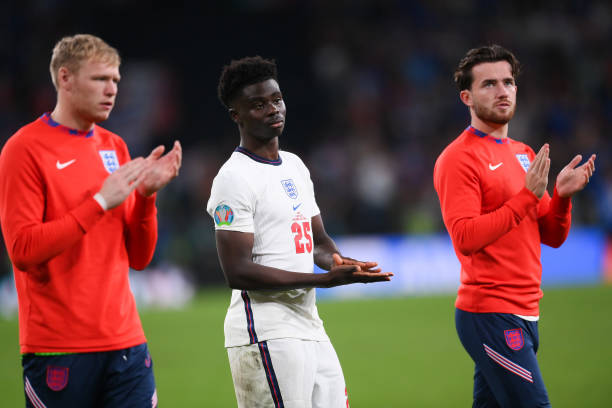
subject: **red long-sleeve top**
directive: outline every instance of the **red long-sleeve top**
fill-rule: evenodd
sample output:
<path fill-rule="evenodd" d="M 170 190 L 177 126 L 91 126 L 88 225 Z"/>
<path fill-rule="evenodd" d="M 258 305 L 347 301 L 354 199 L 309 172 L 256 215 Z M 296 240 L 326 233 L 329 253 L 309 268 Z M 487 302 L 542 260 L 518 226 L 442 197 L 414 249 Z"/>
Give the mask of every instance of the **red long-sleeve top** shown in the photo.
<path fill-rule="evenodd" d="M 157 238 L 155 195 L 146 198 L 135 192 L 116 208 L 105 212 L 93 197 L 109 174 L 120 165 L 130 160 L 128 149 L 120 137 L 98 126 L 87 132 L 72 130 L 55 122 L 46 114 L 37 120 L 23 127 L 7 141 L 0 154 L 0 223 L 8 253 L 13 265 L 19 304 L 19 333 L 21 352 L 87 352 L 111 350 L 134 346 L 146 341 L 128 279 L 129 266 L 141 270 L 149 263 L 153 255 Z"/>
<path fill-rule="evenodd" d="M 535 316 L 539 315 L 539 301 L 542 296 L 541 277 L 540 242 L 556 248 L 567 238 L 571 222 L 571 202 L 569 198 L 560 198 L 554 190 L 552 200 L 547 192 L 540 200 L 525 187 L 525 174 L 536 153 L 528 146 L 510 138 L 496 139 L 469 126 L 465 131 L 446 148 L 437 159 L 434 170 L 434 183 L 440 202 L 443 219 L 461 266 L 461 280 L 455 307 L 465 311 L 481 313 L 492 312 Z"/>

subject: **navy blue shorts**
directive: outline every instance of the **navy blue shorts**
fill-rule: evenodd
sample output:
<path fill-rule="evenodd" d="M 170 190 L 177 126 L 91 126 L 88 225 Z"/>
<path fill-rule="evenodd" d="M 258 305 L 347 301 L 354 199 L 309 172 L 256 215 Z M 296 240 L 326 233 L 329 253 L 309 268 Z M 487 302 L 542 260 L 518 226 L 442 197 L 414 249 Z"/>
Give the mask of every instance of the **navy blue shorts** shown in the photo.
<path fill-rule="evenodd" d="M 539 339 L 537 322 L 528 321 L 512 314 L 496 313 L 471 313 L 456 309 L 455 319 L 457 332 L 464 347 L 475 363 L 473 407 L 510 407 L 514 408 L 527 407 L 551 407 L 537 360 L 536 355 L 539 345 Z"/>
<path fill-rule="evenodd" d="M 27 408 L 81 407 L 134 407 L 151 408 L 157 406 L 157 397 L 152 362 L 146 342 L 142 344 L 126 349 L 103 352 L 82 353 L 47 356 L 27 354 L 22 357 L 23 375 Z"/>

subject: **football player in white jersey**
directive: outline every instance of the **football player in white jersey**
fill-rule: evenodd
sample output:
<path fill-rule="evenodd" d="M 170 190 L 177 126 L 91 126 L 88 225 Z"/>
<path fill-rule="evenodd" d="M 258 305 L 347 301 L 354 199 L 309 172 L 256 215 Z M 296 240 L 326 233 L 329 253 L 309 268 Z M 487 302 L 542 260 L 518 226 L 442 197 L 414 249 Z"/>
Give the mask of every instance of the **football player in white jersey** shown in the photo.
<path fill-rule="evenodd" d="M 343 257 L 333 241 L 325 231 L 308 169 L 296 155 L 279 149 L 279 137 L 284 129 L 286 109 L 278 83 L 276 63 L 257 56 L 233 61 L 223 69 L 218 87 L 219 98 L 240 130 L 240 143 L 215 178 L 207 208 L 215 222 L 217 251 L 226 280 L 232 289 L 232 297 L 225 321 L 225 339 L 237 400 L 239 407 L 294 407 L 347 408 L 348 400 L 345 382 L 339 361 L 320 320 L 315 303 L 315 288 L 335 286 L 359 282 L 365 283 L 391 280 L 392 273 L 382 273 L 376 262 L 363 262 Z M 329 272 L 314 275 L 314 264 Z"/>

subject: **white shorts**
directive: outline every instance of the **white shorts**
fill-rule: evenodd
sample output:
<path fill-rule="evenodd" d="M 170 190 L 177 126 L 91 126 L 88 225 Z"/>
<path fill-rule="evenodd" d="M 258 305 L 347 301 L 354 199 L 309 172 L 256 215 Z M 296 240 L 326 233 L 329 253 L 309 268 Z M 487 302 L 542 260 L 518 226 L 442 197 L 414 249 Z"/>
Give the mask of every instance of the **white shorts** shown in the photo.
<path fill-rule="evenodd" d="M 296 339 L 286 338 L 265 341 L 247 346 L 231 347 L 227 349 L 237 401 L 239 408 L 267 407 L 304 408 L 347 408 L 349 404 L 343 373 L 336 353 L 331 343 Z"/>

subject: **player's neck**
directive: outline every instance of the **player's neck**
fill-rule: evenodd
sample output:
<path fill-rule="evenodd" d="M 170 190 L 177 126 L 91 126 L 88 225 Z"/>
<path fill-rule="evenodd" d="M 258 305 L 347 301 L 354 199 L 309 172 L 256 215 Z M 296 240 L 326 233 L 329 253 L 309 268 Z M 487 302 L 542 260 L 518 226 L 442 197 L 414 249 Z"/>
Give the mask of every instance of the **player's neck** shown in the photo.
<path fill-rule="evenodd" d="M 471 126 L 495 138 L 499 139 L 503 139 L 507 138 L 508 132 L 508 123 L 502 124 L 484 121 L 474 115 L 471 122 Z"/>
<path fill-rule="evenodd" d="M 274 138 L 264 142 L 253 138 L 241 138 L 240 146 L 252 153 L 256 154 L 256 155 L 270 160 L 274 160 L 278 159 L 279 155 L 279 146 L 278 137 L 274 137 Z"/>
<path fill-rule="evenodd" d="M 89 131 L 94 126 L 94 122 L 85 119 L 80 116 L 72 110 L 67 108 L 65 104 L 58 102 L 55 108 L 51 113 L 51 118 L 56 122 L 66 127 L 82 131 Z"/>

